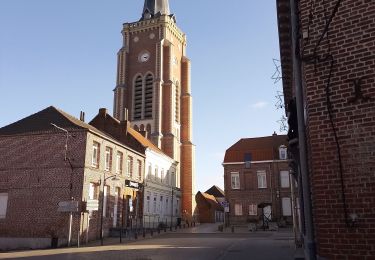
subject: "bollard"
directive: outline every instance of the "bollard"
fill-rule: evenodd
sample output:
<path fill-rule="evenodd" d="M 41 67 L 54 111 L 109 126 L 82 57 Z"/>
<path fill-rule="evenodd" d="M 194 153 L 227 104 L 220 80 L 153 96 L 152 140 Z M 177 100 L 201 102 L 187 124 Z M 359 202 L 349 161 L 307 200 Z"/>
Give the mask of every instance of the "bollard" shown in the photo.
<path fill-rule="evenodd" d="M 231 228 L 232 233 L 236 232 L 235 231 L 235 229 L 233 225 Z"/>
<path fill-rule="evenodd" d="M 160 228 L 158 228 L 158 234 L 160 234 Z"/>
<path fill-rule="evenodd" d="M 143 238 L 145 238 L 146 234 L 145 229 L 143 229 Z"/>
<path fill-rule="evenodd" d="M 134 237 L 136 241 L 138 238 L 138 233 L 137 231 L 134 233 Z"/>
<path fill-rule="evenodd" d="M 170 231 L 172 231 L 172 224 L 170 227 Z"/>

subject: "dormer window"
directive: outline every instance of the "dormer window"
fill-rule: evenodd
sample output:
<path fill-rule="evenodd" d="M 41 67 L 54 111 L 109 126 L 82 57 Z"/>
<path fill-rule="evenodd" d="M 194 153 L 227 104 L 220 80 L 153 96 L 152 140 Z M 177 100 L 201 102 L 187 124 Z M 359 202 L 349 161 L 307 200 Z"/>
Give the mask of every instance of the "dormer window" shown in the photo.
<path fill-rule="evenodd" d="M 279 147 L 279 156 L 280 160 L 286 160 L 287 158 L 287 147 L 283 145 Z"/>

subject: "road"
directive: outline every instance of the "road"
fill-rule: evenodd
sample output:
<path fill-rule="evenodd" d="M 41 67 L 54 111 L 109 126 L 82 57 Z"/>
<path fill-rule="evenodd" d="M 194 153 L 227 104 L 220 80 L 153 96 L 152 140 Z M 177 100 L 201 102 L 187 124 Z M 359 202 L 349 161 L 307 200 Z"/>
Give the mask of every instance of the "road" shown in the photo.
<path fill-rule="evenodd" d="M 180 232 L 176 233 L 166 233 L 150 239 L 145 239 L 125 244 L 118 244 L 77 248 L 66 248 L 50 250 L 38 250 L 4 253 L 0 254 L 0 259 L 47 260 L 47 259 L 66 260 L 88 260 L 105 259 L 118 260 L 123 259 L 146 260 L 166 260 L 171 259 L 186 260 L 239 260 L 243 259 L 260 260 L 285 260 L 293 259 L 294 249 L 294 244 L 292 236 L 290 232 L 266 232 L 244 233 L 213 233 Z"/>

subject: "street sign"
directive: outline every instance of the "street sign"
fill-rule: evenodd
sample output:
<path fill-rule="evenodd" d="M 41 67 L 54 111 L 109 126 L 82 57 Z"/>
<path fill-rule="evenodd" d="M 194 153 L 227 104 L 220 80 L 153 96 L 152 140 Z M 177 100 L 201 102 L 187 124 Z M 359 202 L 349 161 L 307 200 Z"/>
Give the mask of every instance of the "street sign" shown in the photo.
<path fill-rule="evenodd" d="M 89 199 L 88 198 L 87 203 L 86 210 L 89 211 L 97 211 L 99 208 L 99 200 Z"/>
<path fill-rule="evenodd" d="M 140 189 L 141 187 L 139 186 L 141 186 L 138 182 L 134 182 L 129 180 L 125 180 L 125 186 L 128 187 L 136 189 Z"/>
<path fill-rule="evenodd" d="M 58 212 L 79 212 L 79 202 L 77 201 L 62 201 L 58 203 Z"/>

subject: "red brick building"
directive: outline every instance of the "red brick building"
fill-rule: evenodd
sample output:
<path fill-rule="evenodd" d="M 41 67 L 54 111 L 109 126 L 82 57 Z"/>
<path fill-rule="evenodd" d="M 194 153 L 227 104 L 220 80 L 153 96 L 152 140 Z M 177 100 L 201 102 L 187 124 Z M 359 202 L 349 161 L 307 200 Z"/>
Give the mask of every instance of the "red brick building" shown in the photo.
<path fill-rule="evenodd" d="M 218 187 L 214 185 L 210 189 L 205 192 L 198 192 L 195 197 L 198 211 L 198 221 L 201 223 L 210 223 L 223 222 L 224 218 L 224 209 L 220 202 L 225 201 L 225 197 L 224 192 Z"/>
<path fill-rule="evenodd" d="M 122 125 L 122 136 L 114 136 L 106 133 L 53 107 L 49 107 L 39 112 L 0 129 L 0 249 L 22 248 L 34 248 L 47 247 L 51 245 L 51 238 L 59 238 L 59 245 L 67 243 L 69 226 L 69 213 L 58 212 L 58 202 L 74 200 L 81 206 L 83 201 L 97 202 L 100 208 L 96 211 L 73 213 L 72 243 L 77 243 L 77 236 L 82 241 L 100 238 L 100 220 L 103 212 L 104 235 L 108 234 L 110 228 L 128 225 L 120 223 L 122 219 L 131 219 L 137 215 L 136 198 L 137 193 L 125 186 L 125 180 L 130 180 L 134 182 L 143 182 L 144 170 L 144 147 L 135 142 L 130 135 L 126 135 L 127 127 L 126 121 Z M 112 180 L 113 175 L 117 175 L 118 180 Z M 141 205 L 138 205 L 138 212 L 142 212 Z M 130 204 L 134 204 L 134 210 L 130 209 Z"/>
<path fill-rule="evenodd" d="M 285 135 L 279 135 L 274 134 L 273 136 L 242 139 L 226 150 L 223 164 L 224 168 L 224 177 L 225 197 L 230 206 L 229 219 L 229 223 L 233 225 L 238 224 L 245 224 L 251 221 L 257 221 L 262 220 L 262 213 L 272 222 L 286 221 L 292 224 L 292 204 L 291 187 L 292 183 L 290 180 L 286 146 L 287 140 Z M 258 207 L 265 204 L 264 210 Z"/>
<path fill-rule="evenodd" d="M 146 131 L 149 139 L 166 154 L 177 162 L 177 170 L 181 180 L 182 210 L 190 219 L 195 213 L 195 148 L 192 138 L 192 101 L 190 72 L 191 63 L 186 53 L 187 47 L 187 39 L 185 33 L 179 28 L 174 15 L 170 12 L 168 0 L 145 0 L 140 20 L 124 24 L 122 30 L 123 39 L 121 48 L 118 53 L 118 64 L 116 85 L 114 91 L 114 117 L 123 120 L 125 108 L 129 113 L 129 119 L 133 128 L 138 131 Z"/>
<path fill-rule="evenodd" d="M 301 192 L 300 200 L 303 207 L 303 226 L 301 236 L 306 259 L 375 259 L 375 101 L 375 2 L 366 0 L 351 1 L 333 0 L 322 1 L 294 0 L 277 0 L 281 64 L 285 103 L 289 124 L 289 148 L 294 160 L 294 172 L 298 179 Z"/>

